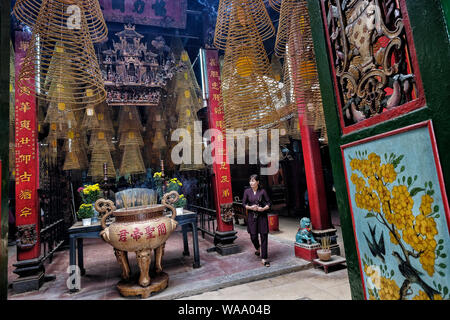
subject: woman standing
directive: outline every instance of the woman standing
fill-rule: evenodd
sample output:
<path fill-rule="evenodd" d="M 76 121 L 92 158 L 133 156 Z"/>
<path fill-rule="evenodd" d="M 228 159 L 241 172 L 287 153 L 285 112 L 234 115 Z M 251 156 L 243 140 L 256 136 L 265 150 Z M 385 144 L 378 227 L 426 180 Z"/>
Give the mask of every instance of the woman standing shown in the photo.
<path fill-rule="evenodd" d="M 250 187 L 244 191 L 243 200 L 242 202 L 244 207 L 248 210 L 248 217 L 247 230 L 250 234 L 251 240 L 256 250 L 255 255 L 261 256 L 263 265 L 269 268 L 270 264 L 267 260 L 268 252 L 268 234 L 269 230 L 267 212 L 270 208 L 271 203 L 266 191 L 260 187 L 260 183 L 259 176 L 255 174 L 250 176 Z M 261 240 L 261 244 L 259 243 L 258 234 L 260 235 Z"/>

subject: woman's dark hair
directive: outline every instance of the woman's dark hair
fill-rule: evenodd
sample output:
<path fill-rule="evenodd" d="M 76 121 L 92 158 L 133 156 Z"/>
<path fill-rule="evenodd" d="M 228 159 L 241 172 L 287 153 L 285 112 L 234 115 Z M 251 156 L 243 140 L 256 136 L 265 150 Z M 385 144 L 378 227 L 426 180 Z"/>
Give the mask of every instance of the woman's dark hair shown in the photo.
<path fill-rule="evenodd" d="M 254 174 L 250 176 L 249 181 L 253 179 L 258 182 L 259 182 L 258 187 L 258 189 L 261 189 L 262 188 L 259 176 L 260 175 Z"/>

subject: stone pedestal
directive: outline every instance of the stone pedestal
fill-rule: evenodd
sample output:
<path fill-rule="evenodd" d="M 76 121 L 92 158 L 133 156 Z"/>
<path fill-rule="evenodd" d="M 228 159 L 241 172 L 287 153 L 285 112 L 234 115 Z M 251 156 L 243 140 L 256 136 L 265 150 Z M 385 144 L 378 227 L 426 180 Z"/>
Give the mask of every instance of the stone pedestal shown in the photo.
<path fill-rule="evenodd" d="M 313 229 L 312 231 L 314 239 L 320 244 L 323 237 L 328 236 L 330 239 L 330 246 L 331 254 L 334 255 L 339 256 L 340 254 L 340 248 L 338 244 L 337 243 L 337 233 L 336 235 L 337 230 L 333 228 L 328 228 L 330 229 L 318 230 Z"/>
<path fill-rule="evenodd" d="M 313 260 L 318 258 L 317 254 L 317 250 L 321 249 L 320 248 L 320 244 L 312 244 L 298 243 L 296 242 L 294 247 L 295 251 L 295 256 L 302 259 L 309 261 L 313 261 Z"/>
<path fill-rule="evenodd" d="M 214 240 L 215 248 L 215 249 L 219 254 L 224 255 L 228 255 L 237 253 L 240 251 L 238 245 L 233 243 L 236 238 L 237 240 L 237 231 L 233 230 L 231 231 L 226 231 L 224 232 L 216 231 Z"/>
<path fill-rule="evenodd" d="M 13 281 L 12 285 L 14 293 L 21 293 L 30 291 L 37 290 L 41 287 L 44 282 L 45 278 L 45 270 L 42 263 L 39 259 L 30 259 L 32 260 L 19 261 L 12 266 L 17 267 L 13 272 L 20 277 Z"/>

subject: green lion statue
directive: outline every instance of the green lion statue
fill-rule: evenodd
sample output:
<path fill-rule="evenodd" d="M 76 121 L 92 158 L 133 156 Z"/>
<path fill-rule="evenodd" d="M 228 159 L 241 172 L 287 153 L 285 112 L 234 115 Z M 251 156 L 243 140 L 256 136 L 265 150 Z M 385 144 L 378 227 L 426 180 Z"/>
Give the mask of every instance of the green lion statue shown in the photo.
<path fill-rule="evenodd" d="M 303 243 L 312 244 L 317 243 L 312 234 L 312 228 L 310 219 L 306 217 L 303 217 L 300 221 L 300 227 L 296 235 L 296 242 L 299 243 Z"/>

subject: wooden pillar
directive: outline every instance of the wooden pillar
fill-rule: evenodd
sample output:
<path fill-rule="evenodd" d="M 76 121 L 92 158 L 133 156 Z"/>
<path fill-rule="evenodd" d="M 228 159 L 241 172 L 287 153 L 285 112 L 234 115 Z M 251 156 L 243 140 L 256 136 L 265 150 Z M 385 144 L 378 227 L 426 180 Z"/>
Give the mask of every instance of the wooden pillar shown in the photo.
<path fill-rule="evenodd" d="M 14 272 L 20 276 L 13 283 L 13 288 L 16 293 L 39 289 L 44 280 L 44 268 L 41 261 L 39 199 L 37 191 L 39 183 L 39 162 L 37 138 L 38 133 L 37 124 L 36 96 L 34 94 L 35 79 L 31 78 L 19 84 L 19 75 L 29 42 L 32 34 L 18 31 L 15 34 L 15 162 L 15 191 L 17 239 L 17 261 Z"/>
<path fill-rule="evenodd" d="M 239 251 L 238 246 L 232 242 L 237 238 L 234 228 L 232 214 L 232 206 L 233 202 L 230 170 L 230 166 L 227 160 L 226 147 L 226 143 L 224 131 L 224 117 L 222 105 L 220 103 L 220 72 L 218 54 L 218 50 L 208 49 L 202 49 L 201 54 L 203 70 L 203 86 L 208 89 L 204 97 L 208 105 L 208 121 L 210 130 L 216 130 L 222 134 L 211 138 L 211 143 L 213 146 L 212 158 L 213 180 L 214 194 L 217 224 L 217 228 L 214 241 L 217 252 L 223 255 L 232 254 Z"/>

